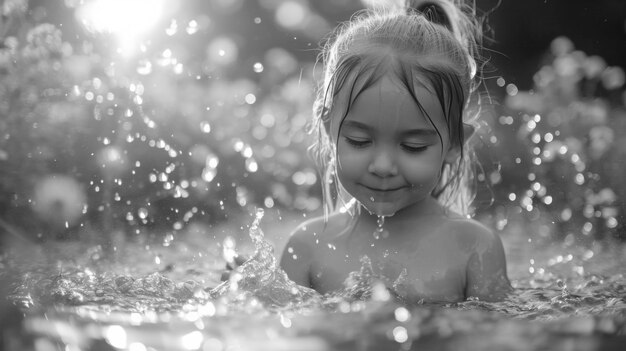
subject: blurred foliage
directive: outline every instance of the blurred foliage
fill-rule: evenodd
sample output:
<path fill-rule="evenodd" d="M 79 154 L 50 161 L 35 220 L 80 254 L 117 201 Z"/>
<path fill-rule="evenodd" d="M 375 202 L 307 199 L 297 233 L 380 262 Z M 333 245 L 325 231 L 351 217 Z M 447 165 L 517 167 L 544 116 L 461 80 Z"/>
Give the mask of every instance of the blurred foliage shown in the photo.
<path fill-rule="evenodd" d="M 509 216 L 522 213 L 529 223 L 526 229 L 537 233 L 539 237 L 563 239 L 572 245 L 610 237 L 624 237 L 624 221 L 626 190 L 622 178 L 625 171 L 626 149 L 626 108 L 625 75 L 622 67 L 608 67 L 601 57 L 588 55 L 575 49 L 574 44 L 564 36 L 554 39 L 543 65 L 534 76 L 533 90 L 518 92 L 514 85 L 506 85 L 508 95 L 502 112 L 494 129 L 498 136 L 503 183 L 498 188 L 502 205 L 497 211 L 501 228 L 505 225 Z"/>
<path fill-rule="evenodd" d="M 65 42 L 61 31 L 51 24 L 35 20 L 25 6 L 9 11 L 4 8 L 0 54 L 0 169 L 0 212 L 5 228 L 17 227 L 41 237 L 61 236 L 87 228 L 108 231 L 125 227 L 137 230 L 143 226 L 164 225 L 177 231 L 193 218 L 212 223 L 249 211 L 254 206 L 281 206 L 303 210 L 315 210 L 319 205 L 319 198 L 310 194 L 317 182 L 316 174 L 306 154 L 307 144 L 305 126 L 312 101 L 311 79 L 299 70 L 313 72 L 312 67 L 300 67 L 293 56 L 284 49 L 274 48 L 267 51 L 264 60 L 251 63 L 247 77 L 232 69 L 238 57 L 212 54 L 209 49 L 196 52 L 170 49 L 179 45 L 182 37 L 200 36 L 203 28 L 182 28 L 179 34 L 173 25 L 163 34 L 155 35 L 154 44 L 132 60 L 116 55 L 112 36 L 88 33 L 88 40 Z"/>

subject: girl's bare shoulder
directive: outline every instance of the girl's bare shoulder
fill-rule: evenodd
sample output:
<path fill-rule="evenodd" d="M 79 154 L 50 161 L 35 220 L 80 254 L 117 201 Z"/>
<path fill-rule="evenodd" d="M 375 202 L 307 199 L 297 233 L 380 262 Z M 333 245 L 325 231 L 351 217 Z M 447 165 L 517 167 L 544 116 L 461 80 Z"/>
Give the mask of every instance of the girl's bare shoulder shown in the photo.
<path fill-rule="evenodd" d="M 469 218 L 459 216 L 447 219 L 442 226 L 442 228 L 461 244 L 466 247 L 471 247 L 475 249 L 480 249 L 484 250 L 496 245 L 501 245 L 499 236 L 486 226 L 479 221 Z"/>

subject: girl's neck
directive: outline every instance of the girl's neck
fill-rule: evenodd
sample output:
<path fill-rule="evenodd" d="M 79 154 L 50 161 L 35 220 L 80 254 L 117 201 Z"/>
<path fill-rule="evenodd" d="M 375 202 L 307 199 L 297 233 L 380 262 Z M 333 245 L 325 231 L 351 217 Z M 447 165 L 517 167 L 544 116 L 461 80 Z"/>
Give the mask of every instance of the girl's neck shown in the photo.
<path fill-rule="evenodd" d="M 428 199 L 412 205 L 397 212 L 392 216 L 384 217 L 371 213 L 364 208 L 361 208 L 360 213 L 351 226 L 347 231 L 350 234 L 346 237 L 348 241 L 353 240 L 353 244 L 357 242 L 368 250 L 374 247 L 386 247 L 389 245 L 395 245 L 402 242 L 408 234 L 414 239 L 416 234 L 425 233 L 429 233 L 442 223 L 447 215 L 447 211 L 436 199 L 429 197 Z"/>
<path fill-rule="evenodd" d="M 405 223 L 409 221 L 431 220 L 446 215 L 446 210 L 437 200 L 429 196 L 428 198 L 421 201 L 399 211 L 393 215 L 384 217 L 384 224 L 392 225 L 395 223 Z M 361 212 L 360 216 L 362 221 L 369 224 L 377 225 L 381 216 L 371 213 L 364 208 L 361 208 Z"/>

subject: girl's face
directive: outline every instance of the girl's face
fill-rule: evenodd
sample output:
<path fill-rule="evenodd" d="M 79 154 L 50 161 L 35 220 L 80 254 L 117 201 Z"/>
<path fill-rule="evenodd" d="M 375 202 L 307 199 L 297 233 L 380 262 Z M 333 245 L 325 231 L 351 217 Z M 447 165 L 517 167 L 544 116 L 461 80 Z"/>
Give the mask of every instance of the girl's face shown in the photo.
<path fill-rule="evenodd" d="M 426 199 L 430 197 L 432 191 L 438 183 L 443 163 L 450 153 L 450 144 L 445 116 L 436 96 L 423 86 L 416 86 L 415 95 L 425 111 L 419 108 L 406 89 L 386 76 L 359 94 L 342 123 L 338 117 L 331 122 L 331 132 L 337 145 L 338 176 L 342 186 L 369 211 L 382 216 L 390 216 L 401 210 L 416 208 Z"/>

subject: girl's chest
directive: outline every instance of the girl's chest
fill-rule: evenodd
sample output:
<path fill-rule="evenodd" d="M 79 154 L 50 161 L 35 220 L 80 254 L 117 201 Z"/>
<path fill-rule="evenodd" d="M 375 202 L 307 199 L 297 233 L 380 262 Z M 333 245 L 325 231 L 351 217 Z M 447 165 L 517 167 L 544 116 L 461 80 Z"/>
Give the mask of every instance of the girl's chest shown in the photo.
<path fill-rule="evenodd" d="M 368 275 L 370 271 L 376 276 L 382 278 L 386 285 L 405 300 L 416 301 L 456 301 L 463 300 L 466 282 L 466 268 L 469 257 L 450 245 L 435 241 L 427 245 L 417 245 L 413 243 L 402 245 L 387 245 L 383 242 L 374 242 L 367 245 L 347 245 L 341 242 L 326 243 L 324 250 L 319 250 L 312 263 L 311 270 L 311 280 L 316 290 L 324 293 L 345 288 L 344 282 L 351 272 L 361 271 Z M 368 256 L 368 260 L 363 260 L 364 256 Z"/>

